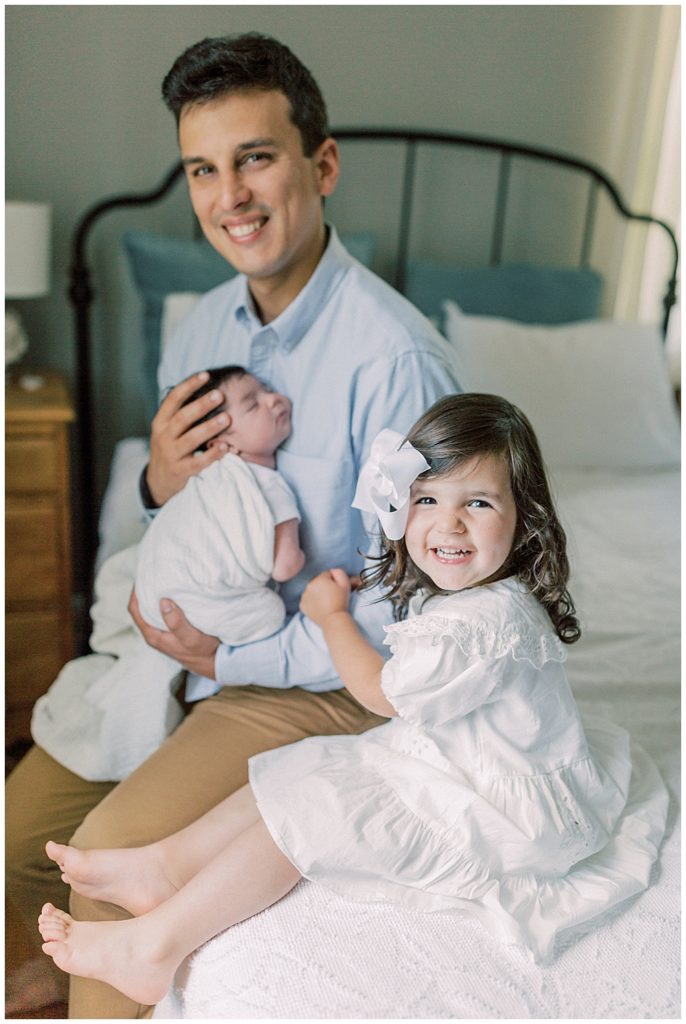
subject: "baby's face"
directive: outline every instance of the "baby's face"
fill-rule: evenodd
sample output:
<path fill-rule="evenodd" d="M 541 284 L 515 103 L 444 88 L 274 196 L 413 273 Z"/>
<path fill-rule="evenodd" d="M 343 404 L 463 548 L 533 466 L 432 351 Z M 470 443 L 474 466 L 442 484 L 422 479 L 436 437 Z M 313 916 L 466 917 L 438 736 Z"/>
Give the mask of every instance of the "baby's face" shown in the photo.
<path fill-rule="evenodd" d="M 219 386 L 225 397 L 224 408 L 230 418 L 229 426 L 208 442 L 208 447 L 214 447 L 220 440 L 229 444 L 229 450 L 248 459 L 263 462 L 272 458 L 276 450 L 291 433 L 291 402 L 285 396 L 272 391 L 250 374 L 239 377 L 234 377 Z"/>

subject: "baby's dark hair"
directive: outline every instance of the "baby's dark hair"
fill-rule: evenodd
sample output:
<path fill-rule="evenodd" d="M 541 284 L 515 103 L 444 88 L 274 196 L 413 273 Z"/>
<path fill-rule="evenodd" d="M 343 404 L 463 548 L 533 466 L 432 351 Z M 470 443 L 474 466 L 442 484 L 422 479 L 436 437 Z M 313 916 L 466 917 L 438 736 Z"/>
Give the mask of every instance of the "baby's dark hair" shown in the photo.
<path fill-rule="evenodd" d="M 231 94 L 253 90 L 283 92 L 290 105 L 292 122 L 299 130 L 304 155 L 310 158 L 329 134 L 327 110 L 320 90 L 312 74 L 286 46 L 273 38 L 256 32 L 204 39 L 188 48 L 179 56 L 163 81 L 162 90 L 163 99 L 174 115 L 178 124 L 184 107 L 211 102 Z"/>
<path fill-rule="evenodd" d="M 232 378 L 240 379 L 250 372 L 240 365 L 228 365 L 222 367 L 212 368 L 206 371 L 209 375 L 208 380 L 197 389 L 182 403 L 182 407 L 187 405 L 225 383 Z M 225 403 L 221 403 L 193 423 L 189 429 L 198 426 L 215 416 L 225 408 Z M 207 451 L 208 442 L 204 442 L 195 451 Z"/>
<path fill-rule="evenodd" d="M 567 588 L 569 573 L 565 534 L 557 516 L 538 442 L 529 421 L 519 409 L 503 398 L 489 394 L 468 393 L 448 396 L 438 401 L 420 418 L 407 435 L 407 439 L 429 462 L 430 468 L 423 476 L 440 476 L 477 457 L 493 455 L 503 457 L 508 467 L 511 487 L 517 511 L 517 520 L 513 545 L 508 559 L 497 575 L 498 579 L 513 575 L 523 582 L 545 608 L 560 639 L 568 645 L 577 641 L 581 633 L 573 602 Z M 392 600 L 397 620 L 405 617 L 410 597 L 420 588 L 432 594 L 444 594 L 433 581 L 415 565 L 408 553 L 404 538 L 392 542 L 382 534 L 381 554 L 371 557 L 377 564 L 363 571 L 363 590 L 379 584 L 387 588 L 385 596 Z"/>

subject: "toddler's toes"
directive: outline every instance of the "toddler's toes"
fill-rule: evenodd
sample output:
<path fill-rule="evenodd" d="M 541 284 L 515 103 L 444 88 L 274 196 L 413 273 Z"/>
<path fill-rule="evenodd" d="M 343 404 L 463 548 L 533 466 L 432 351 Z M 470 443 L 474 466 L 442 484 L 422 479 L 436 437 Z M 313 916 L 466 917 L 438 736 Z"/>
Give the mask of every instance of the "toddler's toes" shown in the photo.
<path fill-rule="evenodd" d="M 55 843 L 54 841 L 48 841 L 45 847 L 45 851 L 49 859 L 53 860 L 62 866 L 62 861 L 64 857 L 64 851 L 68 848 L 62 844 Z"/>
<path fill-rule="evenodd" d="M 72 919 L 70 915 L 49 903 L 44 905 L 38 920 L 39 929 L 44 938 L 64 938 L 67 934 L 72 923 Z"/>
<path fill-rule="evenodd" d="M 46 904 L 45 906 L 50 908 L 49 915 L 62 921 L 67 927 L 73 923 L 73 919 L 70 914 L 50 904 Z"/>
<path fill-rule="evenodd" d="M 53 922 L 48 921 L 40 924 L 39 927 L 40 934 L 45 942 L 53 941 L 61 941 L 65 939 L 66 935 L 66 931 L 63 925 Z"/>

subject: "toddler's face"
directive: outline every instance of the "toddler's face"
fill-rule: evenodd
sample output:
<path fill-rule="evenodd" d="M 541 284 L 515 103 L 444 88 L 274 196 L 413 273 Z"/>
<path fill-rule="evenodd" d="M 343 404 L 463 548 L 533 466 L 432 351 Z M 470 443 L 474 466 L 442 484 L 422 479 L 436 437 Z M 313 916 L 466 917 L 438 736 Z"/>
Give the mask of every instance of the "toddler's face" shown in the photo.
<path fill-rule="evenodd" d="M 229 426 L 207 443 L 209 448 L 221 441 L 226 442 L 234 453 L 261 460 L 270 458 L 289 435 L 291 428 L 291 402 L 287 397 L 272 391 L 250 374 L 239 377 L 233 377 L 219 387 L 225 396 L 224 410 L 231 416 Z"/>
<path fill-rule="evenodd" d="M 517 520 L 517 513 L 511 489 L 508 468 L 502 457 L 485 456 L 469 461 L 448 474 L 416 480 L 411 489 L 410 508 L 405 536 L 408 552 L 415 564 L 443 590 L 456 591 L 476 584 L 492 576 L 503 566 L 512 548 Z"/>

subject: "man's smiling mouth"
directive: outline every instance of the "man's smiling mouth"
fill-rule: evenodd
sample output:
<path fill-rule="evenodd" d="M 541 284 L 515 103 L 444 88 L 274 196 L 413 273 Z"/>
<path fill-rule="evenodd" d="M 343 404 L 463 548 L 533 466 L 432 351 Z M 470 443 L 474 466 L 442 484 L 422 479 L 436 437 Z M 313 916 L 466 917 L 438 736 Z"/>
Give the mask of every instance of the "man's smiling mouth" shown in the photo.
<path fill-rule="evenodd" d="M 233 226 L 227 225 L 225 229 L 231 238 L 238 239 L 246 238 L 260 230 L 268 220 L 267 216 L 251 222 Z"/>

